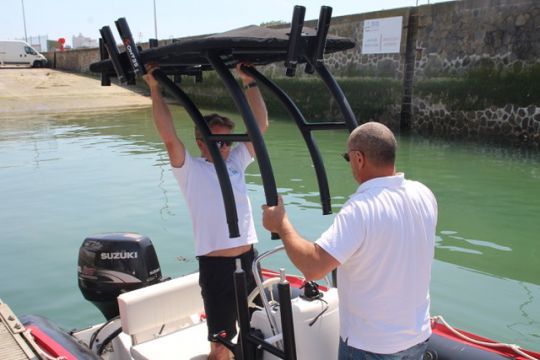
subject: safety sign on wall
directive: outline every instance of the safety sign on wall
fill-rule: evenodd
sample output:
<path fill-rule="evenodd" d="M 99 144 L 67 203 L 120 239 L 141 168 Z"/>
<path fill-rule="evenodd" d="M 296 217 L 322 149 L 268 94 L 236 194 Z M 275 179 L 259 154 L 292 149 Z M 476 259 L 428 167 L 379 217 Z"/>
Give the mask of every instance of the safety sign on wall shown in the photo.
<path fill-rule="evenodd" d="M 362 50 L 362 54 L 372 54 L 395 53 L 399 53 L 402 33 L 402 16 L 397 17 L 393 17 L 374 19 L 365 20 L 364 23 Z"/>

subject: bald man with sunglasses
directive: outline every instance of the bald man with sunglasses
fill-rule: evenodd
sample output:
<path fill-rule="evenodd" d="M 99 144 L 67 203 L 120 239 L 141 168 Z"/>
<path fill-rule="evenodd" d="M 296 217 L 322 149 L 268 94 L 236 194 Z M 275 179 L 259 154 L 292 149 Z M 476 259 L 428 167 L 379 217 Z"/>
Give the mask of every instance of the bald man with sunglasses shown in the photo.
<path fill-rule="evenodd" d="M 235 259 L 240 258 L 244 269 L 248 275 L 248 292 L 256 286 L 250 267 L 256 254 L 252 244 L 258 243 L 252 216 L 252 211 L 245 181 L 245 169 L 254 160 L 255 152 L 252 144 L 243 142 L 234 146 L 228 141 L 217 141 L 218 148 L 225 162 L 231 182 L 236 204 L 240 237 L 230 239 L 228 230 L 220 186 L 211 155 L 198 129 L 195 127 L 195 139 L 200 152 L 200 157 L 195 157 L 188 152 L 175 129 L 171 113 L 162 96 L 159 84 L 152 74 L 157 65 L 147 65 L 147 74 L 144 78 L 150 88 L 152 103 L 154 123 L 167 150 L 174 175 L 185 198 L 190 212 L 195 240 L 196 255 L 199 262 L 199 282 L 204 303 L 208 330 L 208 339 L 211 343 L 210 359 L 230 359 L 230 351 L 220 343 L 215 341 L 214 334 L 231 341 L 236 334 L 236 309 L 234 297 L 233 274 L 235 267 Z M 262 134 L 266 132 L 268 125 L 268 117 L 265 103 L 254 79 L 242 71 L 239 64 L 236 69 L 243 84 L 247 100 Z M 228 118 L 215 113 L 203 116 L 213 134 L 230 134 L 234 128 L 234 122 Z"/>
<path fill-rule="evenodd" d="M 275 207 L 263 206 L 263 224 L 265 228 L 280 235 L 290 259 L 308 280 L 318 280 L 337 267 L 337 283 L 339 296 L 340 330 L 339 360 L 421 360 L 431 333 L 429 310 L 430 306 L 429 286 L 434 249 L 437 218 L 437 202 L 431 191 L 421 183 L 405 179 L 404 174 L 395 172 L 395 162 L 397 143 L 392 131 L 381 123 L 369 122 L 358 127 L 350 134 L 344 159 L 349 163 L 353 177 L 360 186 L 344 205 L 329 228 L 313 243 L 300 236 L 288 219 L 281 199 Z"/>

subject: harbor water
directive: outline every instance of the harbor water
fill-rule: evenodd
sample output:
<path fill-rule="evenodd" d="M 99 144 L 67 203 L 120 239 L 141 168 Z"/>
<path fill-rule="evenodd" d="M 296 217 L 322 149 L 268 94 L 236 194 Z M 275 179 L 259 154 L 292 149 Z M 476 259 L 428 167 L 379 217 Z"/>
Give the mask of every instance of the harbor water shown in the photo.
<path fill-rule="evenodd" d="M 104 232 L 127 231 L 140 233 L 152 238 L 164 275 L 175 277 L 197 270 L 189 213 L 169 168 L 167 156 L 153 126 L 150 108 L 131 112 L 31 116 L 0 120 L 0 223 L 2 231 L 0 241 L 0 298 L 18 314 L 38 314 L 46 316 L 67 329 L 84 327 L 102 321 L 103 317 L 93 305 L 85 301 L 78 288 L 76 272 L 79 247 L 86 236 Z M 454 326 L 497 340 L 540 351 L 540 153 L 535 151 L 398 135 L 399 148 L 397 167 L 408 178 L 421 181 L 433 190 L 439 204 L 439 220 L 431 289 L 432 315 L 441 315 Z M 283 196 L 290 218 L 302 235 L 313 241 L 332 222 L 333 215 L 322 215 L 316 178 L 307 149 L 295 124 L 291 120 L 271 118 L 270 128 L 265 137 L 279 192 Z M 356 188 L 348 165 L 340 156 L 346 150 L 346 131 L 328 131 L 315 134 L 328 174 L 334 214 Z M 258 167 L 255 162 L 248 169 L 247 178 L 259 240 L 258 249 L 263 251 L 279 245 L 262 227 L 260 208 L 265 199 Z M 193 138 L 193 124 L 181 108 L 173 107 L 176 125 L 190 152 L 198 154 Z M 283 255 L 262 264 L 272 268 L 283 267 L 289 272 L 297 272 Z"/>

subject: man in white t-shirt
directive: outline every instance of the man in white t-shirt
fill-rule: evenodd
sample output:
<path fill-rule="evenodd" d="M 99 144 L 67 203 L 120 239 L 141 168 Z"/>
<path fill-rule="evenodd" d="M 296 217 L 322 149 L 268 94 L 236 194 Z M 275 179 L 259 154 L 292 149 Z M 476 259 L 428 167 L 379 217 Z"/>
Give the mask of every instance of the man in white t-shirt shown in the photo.
<path fill-rule="evenodd" d="M 196 255 L 199 262 L 199 282 L 204 303 L 208 330 L 208 338 L 211 343 L 210 359 L 229 359 L 230 353 L 226 347 L 214 339 L 215 334 L 228 340 L 236 335 L 236 310 L 234 294 L 233 275 L 235 268 L 235 259 L 240 257 L 243 268 L 248 276 L 248 292 L 255 287 L 251 266 L 255 256 L 253 245 L 257 240 L 244 173 L 246 168 L 254 159 L 255 152 L 252 143 L 241 143 L 233 147 L 231 142 L 218 140 L 217 145 L 224 160 L 229 174 L 236 204 L 240 237 L 230 239 L 226 218 L 225 211 L 218 179 L 210 152 L 196 127 L 195 138 L 201 153 L 201 157 L 194 157 L 186 150 L 175 129 L 170 111 L 162 96 L 159 84 L 151 74 L 157 66 L 150 65 L 144 78 L 149 86 L 151 93 L 154 123 L 166 147 L 175 177 L 186 200 L 191 216 L 195 240 Z M 237 71 L 243 83 L 247 99 L 261 133 L 265 133 L 268 127 L 268 117 L 265 103 L 254 79 L 242 71 L 238 65 Z M 235 123 L 226 117 L 216 114 L 211 114 L 204 117 L 210 128 L 212 134 L 231 134 Z"/>
<path fill-rule="evenodd" d="M 288 219 L 281 199 L 276 207 L 263 206 L 263 224 L 268 230 L 279 234 L 284 243 L 288 256 L 308 280 L 321 278 L 337 267 L 338 275 L 337 280 L 339 297 L 340 329 L 339 359 L 421 359 L 427 347 L 427 340 L 431 334 L 429 311 L 430 307 L 429 287 L 434 249 L 437 215 L 437 202 L 431 191 L 421 183 L 404 179 L 404 173 L 395 173 L 395 159 L 397 143 L 392 132 L 381 123 L 369 122 L 356 128 L 349 136 L 348 149 L 344 157 L 350 164 L 353 177 L 360 185 L 336 216 L 331 226 L 314 242 L 307 241 L 298 234 Z"/>

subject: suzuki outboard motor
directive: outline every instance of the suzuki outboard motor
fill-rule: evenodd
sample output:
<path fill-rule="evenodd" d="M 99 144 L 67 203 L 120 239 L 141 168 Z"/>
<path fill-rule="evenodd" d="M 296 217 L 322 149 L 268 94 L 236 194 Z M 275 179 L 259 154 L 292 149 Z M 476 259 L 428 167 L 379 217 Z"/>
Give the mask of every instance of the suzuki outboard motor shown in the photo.
<path fill-rule="evenodd" d="M 78 281 L 79 287 L 85 299 L 95 304 L 108 320 L 119 315 L 117 297 L 122 293 L 154 284 L 162 281 L 162 274 L 157 256 L 150 239 L 143 235 L 132 233 L 106 233 L 87 237 L 80 247 L 78 263 Z"/>

